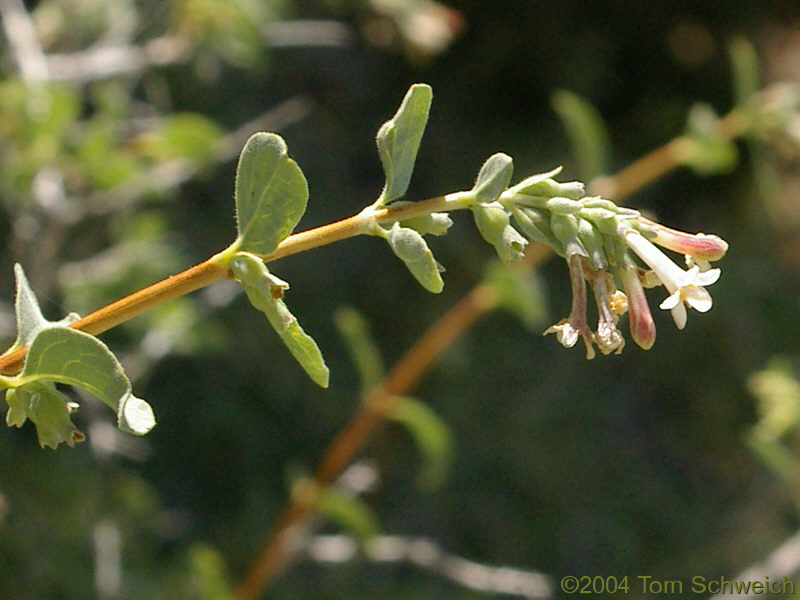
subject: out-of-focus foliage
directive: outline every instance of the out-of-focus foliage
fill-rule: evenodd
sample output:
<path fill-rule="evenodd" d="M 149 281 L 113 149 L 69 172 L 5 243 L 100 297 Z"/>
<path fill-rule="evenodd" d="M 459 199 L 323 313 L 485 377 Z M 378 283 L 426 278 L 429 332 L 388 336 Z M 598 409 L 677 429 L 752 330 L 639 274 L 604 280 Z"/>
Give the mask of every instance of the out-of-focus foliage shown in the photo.
<path fill-rule="evenodd" d="M 215 253 L 236 235 L 231 209 L 235 154 L 253 129 L 281 131 L 308 177 L 311 197 L 301 228 L 348 216 L 363 205 L 385 181 L 371 138 L 411 82 L 427 80 L 438 93 L 407 196 L 417 199 L 471 186 L 471 176 L 493 150 L 514 156 L 518 173 L 539 172 L 563 163 L 567 177 L 583 177 L 549 98 L 564 88 L 587 100 L 604 119 L 611 145 L 601 162 L 610 173 L 683 132 L 690 107 L 701 101 L 721 115 L 753 88 L 753 56 L 759 56 L 763 86 L 779 79 L 798 80 L 798 10 L 795 2 L 623 3 L 539 2 L 205 1 L 45 0 L 27 3 L 48 76 L 21 80 L 39 64 L 5 36 L 0 59 L 0 244 L 1 330 L 10 344 L 14 337 L 12 264 L 23 264 L 46 316 L 90 310 Z M 793 423 L 786 404 L 755 402 L 747 382 L 776 352 L 797 359 L 800 285 L 797 125 L 766 123 L 762 134 L 737 147 L 737 170 L 721 175 L 716 166 L 731 166 L 733 149 L 725 146 L 710 178 L 682 169 L 625 201 L 681 229 L 715 231 L 732 243 L 711 313 L 679 334 L 664 326 L 651 352 L 626 347 L 622 358 L 591 361 L 521 331 L 513 316 L 494 313 L 451 347 L 417 393 L 455 438 L 453 465 L 434 494 L 413 484 L 420 467 L 413 437 L 392 426 L 370 448 L 382 481 L 360 495 L 387 534 L 430 536 L 452 553 L 486 565 L 507 565 L 551 575 L 637 573 L 687 581 L 693 576 L 731 576 L 763 557 L 797 528 L 796 490 L 784 480 L 797 459 L 792 424 L 771 432 L 781 467 L 751 441 L 773 422 Z M 366 318 L 388 366 L 477 280 L 493 252 L 466 226 L 430 246 L 448 269 L 442 295 L 427 296 L 382 247 L 358 239 L 280 261 L 280 273 L 292 281 L 292 305 L 317 339 L 334 373 L 328 392 L 309 382 L 225 281 L 104 334 L 160 422 L 145 440 L 117 433 L 105 411 L 82 396 L 78 423 L 88 442 L 56 452 L 39 449 L 32 428 L 3 430 L 0 440 L 0 598 L 225 598 L 253 559 L 289 492 L 283 481 L 292 464 L 312 470 L 331 437 L 361 403 L 359 377 L 331 321 L 334 307 L 351 304 Z M 369 563 L 357 559 L 333 566 L 305 558 L 279 578 L 270 597 L 473 597 L 446 575 L 410 568 L 414 561 Z M 568 285 L 560 264 L 521 286 L 490 275 L 506 305 L 534 324 L 552 306 L 549 322 L 569 306 Z M 752 40 L 757 51 L 734 45 L 735 77 L 726 48 L 734 35 Z M 531 287 L 535 302 L 520 307 L 519 290 Z"/>

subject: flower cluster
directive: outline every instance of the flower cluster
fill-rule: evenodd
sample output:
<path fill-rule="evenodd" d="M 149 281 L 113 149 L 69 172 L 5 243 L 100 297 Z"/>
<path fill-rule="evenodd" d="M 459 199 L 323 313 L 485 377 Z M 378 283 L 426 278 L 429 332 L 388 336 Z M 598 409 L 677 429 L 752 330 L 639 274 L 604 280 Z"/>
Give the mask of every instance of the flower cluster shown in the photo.
<path fill-rule="evenodd" d="M 655 342 L 656 328 L 643 288 L 663 285 L 669 295 L 659 304 L 660 308 L 669 310 L 677 327 L 683 329 L 687 320 L 687 306 L 705 313 L 713 306 L 711 296 L 705 288 L 719 278 L 720 270 L 709 265 L 725 255 L 729 244 L 716 235 L 691 234 L 671 229 L 641 216 L 638 211 L 621 207 L 606 199 L 583 196 L 583 186 L 577 182 L 559 183 L 551 178 L 558 170 L 529 178 L 503 192 L 496 203 L 504 207 L 516 225 L 528 238 L 547 244 L 566 260 L 569 270 L 573 297 L 570 315 L 547 329 L 544 334 L 553 333 L 561 344 L 571 348 L 582 338 L 588 359 L 595 357 L 595 345 L 603 354 L 620 353 L 626 342 L 617 325 L 620 316 L 627 312 L 631 337 L 641 347 L 648 350 Z M 594 296 L 598 318 L 594 331 L 589 327 L 587 315 L 587 282 Z M 686 270 L 674 262 L 658 246 L 685 255 Z"/>

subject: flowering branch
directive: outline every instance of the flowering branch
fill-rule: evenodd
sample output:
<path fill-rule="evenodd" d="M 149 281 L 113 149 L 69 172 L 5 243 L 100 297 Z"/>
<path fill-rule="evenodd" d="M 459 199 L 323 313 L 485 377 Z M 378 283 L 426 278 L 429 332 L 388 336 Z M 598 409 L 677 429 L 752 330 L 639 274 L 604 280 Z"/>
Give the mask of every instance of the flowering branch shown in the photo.
<path fill-rule="evenodd" d="M 481 282 L 435 323 L 400 360 L 388 376 L 367 395 L 362 407 L 333 439 L 326 450 L 307 490 L 314 490 L 313 494 L 293 494 L 272 527 L 264 546 L 247 570 L 236 591 L 236 600 L 255 600 L 290 560 L 293 547 L 291 537 L 313 515 L 318 497 L 344 469 L 386 418 L 391 405 L 400 395 L 409 393 L 424 373 L 443 350 L 484 314 L 496 306 L 491 287 Z M 631 336 L 640 348 L 649 349 L 655 341 L 655 326 L 644 291 L 642 281 L 647 279 L 645 271 L 637 265 L 629 253 L 623 253 L 618 272 L 625 291 Z M 584 270 L 586 259 L 575 253 L 568 261 L 573 297 L 570 317 L 549 328 L 545 333 L 556 332 L 559 342 L 574 346 L 579 335 L 584 341 L 588 358 L 594 357 L 594 336 L 589 329 L 586 316 L 586 290 Z M 666 248 L 693 256 L 717 260 L 723 256 L 728 245 L 715 236 L 691 235 L 661 226 L 645 217 L 637 216 L 639 223 Z M 642 172 L 635 185 L 619 190 L 620 198 L 651 182 L 678 165 L 670 161 L 661 168 Z M 541 263 L 554 249 L 543 243 L 530 246 L 521 268 L 532 268 Z M 609 322 L 616 324 L 614 316 L 620 312 L 620 294 L 608 294 L 600 298 L 599 305 L 610 309 L 605 315 L 606 328 L 610 330 Z M 527 227 L 532 226 L 535 215 L 512 205 L 512 214 L 520 219 L 531 217 Z M 546 242 L 548 236 L 537 228 L 530 231 L 539 233 Z M 665 156 L 663 152 L 656 151 L 651 156 Z"/>

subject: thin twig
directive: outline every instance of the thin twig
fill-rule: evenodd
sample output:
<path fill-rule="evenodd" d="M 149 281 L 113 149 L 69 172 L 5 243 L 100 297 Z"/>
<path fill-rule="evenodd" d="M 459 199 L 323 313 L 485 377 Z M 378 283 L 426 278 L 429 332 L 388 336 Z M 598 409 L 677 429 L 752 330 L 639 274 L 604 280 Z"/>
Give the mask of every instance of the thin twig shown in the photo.
<path fill-rule="evenodd" d="M 599 177 L 589 185 L 590 192 L 614 200 L 619 200 L 646 186 L 683 165 L 687 147 L 693 142 L 686 136 L 681 135 L 630 164 L 611 177 Z M 738 107 L 733 109 L 726 115 L 715 122 L 716 131 L 721 140 L 732 140 L 742 135 L 750 124 L 750 120 L 744 110 Z M 772 88 L 767 88 L 754 97 L 754 102 L 760 103 L 769 98 Z"/>
<path fill-rule="evenodd" d="M 29 15 L 21 0 L 0 0 L 0 13 L 3 29 L 23 81 L 30 82 L 45 81 L 49 79 L 48 65 Z"/>
<path fill-rule="evenodd" d="M 344 534 L 315 535 L 305 543 L 304 552 L 309 559 L 322 563 L 343 563 L 361 556 L 376 564 L 403 563 L 429 571 L 462 587 L 490 594 L 520 596 L 530 600 L 544 600 L 552 597 L 553 591 L 552 579 L 544 573 L 507 566 L 493 566 L 471 560 L 444 550 L 439 542 L 428 537 L 391 535 L 377 535 L 366 540 L 363 545 L 363 554 L 358 554 L 361 547 L 358 540 Z"/>
<path fill-rule="evenodd" d="M 177 36 L 164 36 L 149 40 L 141 45 L 132 45 L 120 44 L 114 45 L 98 44 L 78 52 L 66 54 L 50 54 L 46 56 L 46 62 L 50 69 L 53 80 L 82 83 L 126 75 L 136 75 L 151 67 L 163 66 L 184 61 L 190 59 L 190 44 L 188 40 Z"/>

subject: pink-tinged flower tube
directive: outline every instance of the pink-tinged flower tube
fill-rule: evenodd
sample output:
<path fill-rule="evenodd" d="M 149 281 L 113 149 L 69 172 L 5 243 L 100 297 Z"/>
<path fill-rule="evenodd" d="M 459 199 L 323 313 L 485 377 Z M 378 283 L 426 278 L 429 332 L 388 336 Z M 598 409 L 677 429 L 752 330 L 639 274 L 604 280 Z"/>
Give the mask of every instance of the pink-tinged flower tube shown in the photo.
<path fill-rule="evenodd" d="M 703 286 L 713 284 L 719 277 L 720 269 L 710 269 L 701 273 L 699 266 L 695 266 L 685 272 L 651 242 L 634 230 L 629 229 L 622 232 L 626 243 L 656 274 L 671 295 L 660 304 L 660 308 L 670 310 L 674 321 L 679 329 L 684 329 L 687 319 L 686 304 L 700 312 L 707 312 L 712 306 L 712 298 Z"/>
<path fill-rule="evenodd" d="M 575 345 L 579 336 L 583 338 L 586 349 L 586 358 L 592 360 L 595 356 L 592 333 L 588 326 L 586 315 L 586 287 L 584 277 L 583 262 L 584 258 L 577 254 L 571 254 L 567 261 L 569 269 L 573 297 L 571 311 L 569 317 L 562 320 L 545 330 L 544 335 L 555 332 L 558 342 L 565 347 L 569 348 Z"/>
<path fill-rule="evenodd" d="M 710 235 L 701 233 L 691 234 L 672 229 L 640 218 L 648 224 L 653 226 L 655 236 L 651 241 L 665 248 L 702 261 L 715 261 L 721 259 L 728 250 L 728 243 L 716 235 Z"/>
<path fill-rule="evenodd" d="M 656 336 L 656 328 L 639 274 L 639 269 L 633 265 L 619 269 L 619 274 L 627 296 L 628 318 L 631 335 L 637 345 L 646 350 L 653 346 Z"/>

